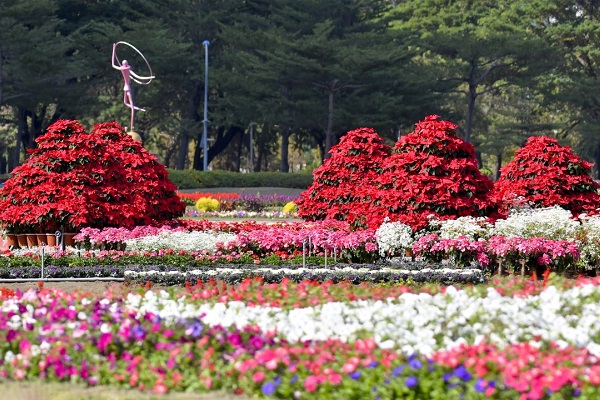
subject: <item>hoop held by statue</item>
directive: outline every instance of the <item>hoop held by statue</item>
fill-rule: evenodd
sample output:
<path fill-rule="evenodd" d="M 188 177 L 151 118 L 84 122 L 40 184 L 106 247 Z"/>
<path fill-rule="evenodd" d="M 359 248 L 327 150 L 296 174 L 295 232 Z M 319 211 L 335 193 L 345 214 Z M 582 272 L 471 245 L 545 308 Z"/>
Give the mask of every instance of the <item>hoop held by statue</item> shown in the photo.
<path fill-rule="evenodd" d="M 115 43 L 115 44 L 117 48 L 120 44 L 125 45 L 129 47 L 135 51 L 144 61 L 150 73 L 148 78 L 146 81 L 142 81 L 138 80 L 134 77 L 130 78 L 135 82 L 139 84 L 146 85 L 152 82 L 152 80 L 154 76 L 152 72 L 151 66 L 143 54 L 134 46 L 127 42 L 123 41 L 120 41 Z M 115 57 L 117 62 L 119 66 L 122 66 L 122 64 L 115 52 Z"/>

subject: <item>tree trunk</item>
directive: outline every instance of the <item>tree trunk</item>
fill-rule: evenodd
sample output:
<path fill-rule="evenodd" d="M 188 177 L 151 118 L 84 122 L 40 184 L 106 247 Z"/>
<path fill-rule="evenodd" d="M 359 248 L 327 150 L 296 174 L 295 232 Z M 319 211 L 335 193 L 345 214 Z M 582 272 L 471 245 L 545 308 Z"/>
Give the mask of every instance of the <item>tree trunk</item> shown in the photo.
<path fill-rule="evenodd" d="M 188 153 L 189 142 L 189 138 L 185 132 L 181 132 L 181 138 L 179 146 L 176 168 L 177 170 L 181 170 L 185 169 L 186 162 Z"/>
<path fill-rule="evenodd" d="M 253 167 L 253 172 L 261 172 L 262 170 L 263 161 L 265 158 L 266 146 L 265 133 L 271 128 L 265 123 L 262 127 L 260 135 L 256 134 L 255 136 L 256 148 L 255 164 Z M 258 130 L 254 131 L 257 132 Z"/>
<path fill-rule="evenodd" d="M 3 54 L 1 48 L 0 50 L 0 107 L 3 103 L 3 75 L 2 70 L 3 64 L 2 62 L 3 58 Z"/>
<path fill-rule="evenodd" d="M 17 124 L 16 143 L 13 155 L 12 168 L 16 167 L 20 164 L 21 146 L 22 142 L 24 145 L 27 141 L 28 134 L 27 115 L 27 111 L 21 107 L 18 107 L 16 113 L 17 111 Z"/>
<path fill-rule="evenodd" d="M 207 166 L 218 155 L 225 150 L 232 140 L 236 138 L 237 135 L 243 135 L 243 129 L 238 126 L 231 126 L 227 128 L 227 131 L 225 131 L 225 127 L 222 126 L 218 128 L 216 138 L 212 146 L 209 146 L 207 154 Z M 203 154 L 198 160 L 197 168 L 196 167 L 196 162 L 194 165 L 194 169 L 199 169 L 203 166 Z"/>
<path fill-rule="evenodd" d="M 203 146 L 203 132 L 199 132 L 196 137 L 196 143 L 194 148 L 193 163 L 192 168 L 196 170 L 202 170 L 204 166 L 203 163 L 203 155 L 204 151 Z M 207 133 L 207 140 L 208 138 L 208 131 Z M 208 147 L 208 140 L 207 145 Z"/>
<path fill-rule="evenodd" d="M 281 150 L 280 148 L 281 155 L 280 172 L 289 172 L 289 143 L 290 129 L 287 125 L 281 132 L 282 137 L 281 142 Z"/>
<path fill-rule="evenodd" d="M 171 158 L 172 158 L 176 148 L 176 144 L 177 144 L 176 140 L 173 140 L 169 146 L 164 154 L 163 159 L 163 164 L 166 168 L 170 168 Z"/>
<path fill-rule="evenodd" d="M 477 87 L 473 85 L 469 85 L 468 100 L 468 106 L 466 118 L 465 135 L 464 140 L 469 143 L 471 142 L 472 123 L 475 110 L 475 104 L 477 96 L 477 92 L 476 91 Z"/>
<path fill-rule="evenodd" d="M 497 157 L 496 166 L 494 174 L 494 180 L 497 181 L 500 177 L 500 169 L 502 165 L 502 153 L 500 152 L 496 155 Z"/>
<path fill-rule="evenodd" d="M 325 135 L 325 139 L 324 158 L 329 158 L 330 156 L 329 152 L 331 148 L 334 144 L 333 130 L 334 114 L 334 106 L 335 94 L 333 90 L 330 89 L 328 99 L 328 114 L 327 125 Z"/>
<path fill-rule="evenodd" d="M 241 168 L 241 163 L 244 138 L 243 132 L 238 139 L 237 142 L 237 152 L 235 162 L 234 169 L 236 172 L 240 172 Z"/>
<path fill-rule="evenodd" d="M 594 173 L 594 179 L 600 179 L 600 145 L 598 145 L 595 153 L 594 154 L 594 169 L 593 167 Z"/>

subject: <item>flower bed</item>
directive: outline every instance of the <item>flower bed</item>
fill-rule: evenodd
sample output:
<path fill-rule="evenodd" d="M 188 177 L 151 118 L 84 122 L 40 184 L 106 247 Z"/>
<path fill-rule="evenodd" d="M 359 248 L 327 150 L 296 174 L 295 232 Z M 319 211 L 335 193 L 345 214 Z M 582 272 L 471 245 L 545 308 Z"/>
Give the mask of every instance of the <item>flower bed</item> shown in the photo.
<path fill-rule="evenodd" d="M 600 288 L 588 283 L 563 289 L 553 286 L 538 289 L 538 295 L 518 292 L 505 297 L 488 287 L 485 297 L 469 290 L 451 289 L 433 294 L 416 293 L 390 288 L 395 297 L 377 301 L 379 289 L 345 284 L 340 286 L 347 300 L 332 296 L 334 285 L 284 282 L 267 286 L 256 280 L 247 280 L 235 288 L 238 299 L 228 297 L 226 288 L 199 286 L 178 294 L 163 292 L 130 293 L 124 300 L 109 293 L 99 297 L 84 294 L 45 290 L 16 293 L 0 289 L 0 327 L 6 339 L 0 342 L 0 381 L 34 379 L 129 387 L 161 393 L 183 390 L 204 391 L 223 388 L 233 392 L 277 398 L 400 398 L 446 399 L 451 398 L 492 399 L 520 398 L 596 398 L 600 393 L 600 366 L 596 318 Z M 263 304 L 275 298 L 280 304 L 277 308 Z M 357 297 L 371 300 L 350 300 L 356 291 Z M 266 297 L 269 289 L 276 296 Z"/>
<path fill-rule="evenodd" d="M 433 265 L 425 268 L 417 269 L 405 269 L 363 265 L 335 265 L 325 268 L 312 266 L 305 267 L 293 266 L 289 267 L 273 266 L 260 267 L 239 265 L 230 267 L 220 266 L 216 268 L 196 269 L 186 271 L 144 268 L 140 269 L 126 268 L 124 272 L 125 278 L 136 282 L 142 282 L 149 281 L 168 285 L 181 284 L 188 282 L 207 281 L 215 279 L 230 283 L 238 283 L 247 278 L 260 277 L 266 282 L 279 282 L 286 278 L 296 282 L 308 279 L 318 282 L 330 281 L 337 282 L 346 280 L 354 283 L 367 282 L 381 283 L 386 282 L 434 282 L 443 284 L 462 283 L 483 283 L 485 279 L 480 269 L 456 269 Z"/>

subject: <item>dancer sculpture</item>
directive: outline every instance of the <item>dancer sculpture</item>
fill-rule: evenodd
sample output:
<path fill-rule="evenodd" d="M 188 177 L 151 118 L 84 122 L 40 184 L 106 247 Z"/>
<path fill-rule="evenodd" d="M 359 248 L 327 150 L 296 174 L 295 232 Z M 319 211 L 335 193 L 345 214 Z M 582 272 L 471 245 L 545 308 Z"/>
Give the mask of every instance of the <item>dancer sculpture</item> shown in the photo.
<path fill-rule="evenodd" d="M 133 96 L 131 90 L 131 81 L 141 84 L 148 84 L 155 78 L 152 74 L 149 64 L 143 55 L 133 46 L 125 42 L 118 42 L 113 44 L 112 59 L 112 67 L 121 71 L 124 81 L 124 96 L 123 101 L 125 105 L 131 109 L 130 131 L 133 131 L 134 125 L 135 111 L 145 111 L 145 109 L 134 106 Z M 116 54 L 116 49 L 119 44 L 124 44 L 134 49 L 145 61 L 151 75 L 146 77 L 137 75 L 131 68 L 127 60 L 123 60 L 121 64 Z"/>

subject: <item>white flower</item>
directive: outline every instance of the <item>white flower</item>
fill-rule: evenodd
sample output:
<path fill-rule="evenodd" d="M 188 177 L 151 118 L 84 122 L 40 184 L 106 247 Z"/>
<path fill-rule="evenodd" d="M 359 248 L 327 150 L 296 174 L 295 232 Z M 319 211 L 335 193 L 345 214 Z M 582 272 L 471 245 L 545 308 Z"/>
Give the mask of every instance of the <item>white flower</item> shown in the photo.
<path fill-rule="evenodd" d="M 465 236 L 473 241 L 483 238 L 487 238 L 492 225 L 486 221 L 485 217 L 474 217 L 466 216 L 455 219 L 439 221 L 438 223 L 439 227 L 439 234 L 441 239 L 456 239 L 462 236 Z"/>
<path fill-rule="evenodd" d="M 390 257 L 400 255 L 407 249 L 411 247 L 414 242 L 413 232 L 411 227 L 400 222 L 383 222 L 377 230 L 375 236 L 378 244 L 379 252 L 382 257 Z"/>
<path fill-rule="evenodd" d="M 520 210 L 512 213 L 504 220 L 497 220 L 491 231 L 490 236 L 497 236 L 531 238 L 538 237 L 550 238 L 554 240 L 560 240 L 575 241 L 580 228 L 579 222 L 573 218 L 571 212 L 558 206 L 544 208 Z"/>
<path fill-rule="evenodd" d="M 127 251 L 142 250 L 152 251 L 154 250 L 167 249 L 191 251 L 209 251 L 214 252 L 217 248 L 217 243 L 226 244 L 236 239 L 236 234 L 210 231 L 194 231 L 190 232 L 180 231 L 164 231 L 156 235 L 126 240 Z"/>

